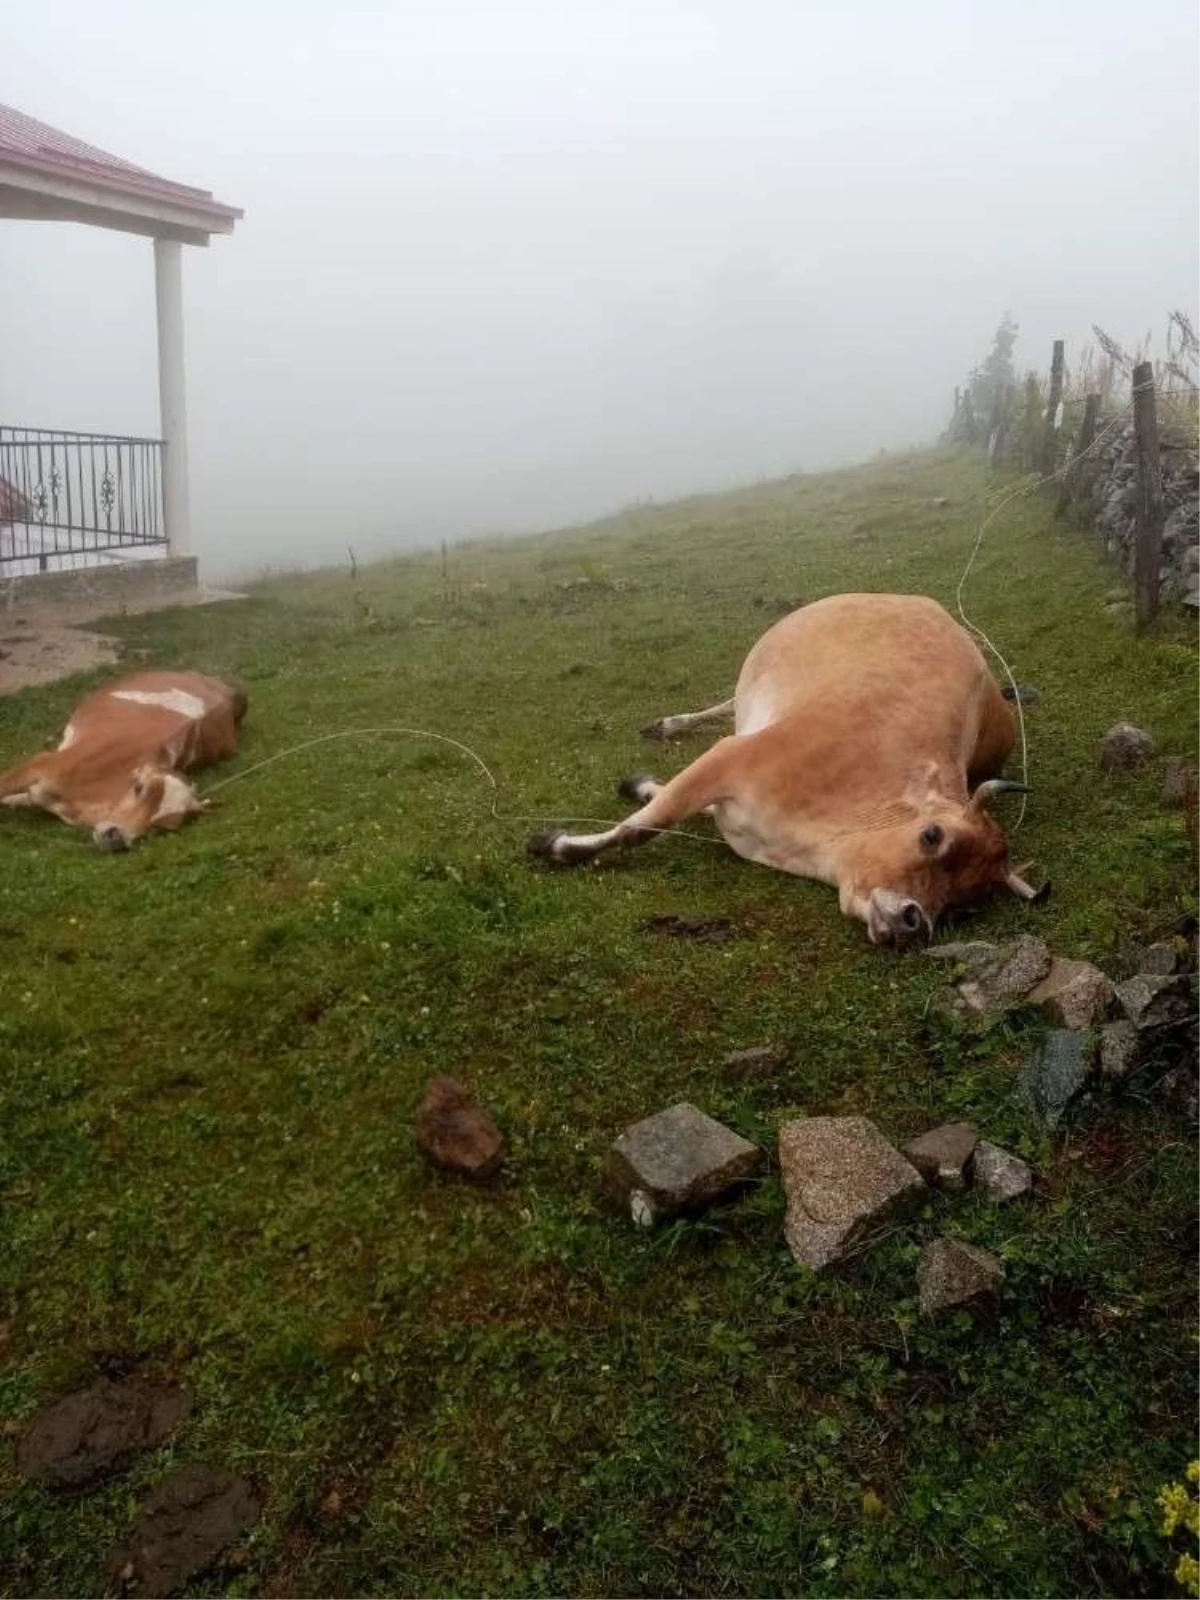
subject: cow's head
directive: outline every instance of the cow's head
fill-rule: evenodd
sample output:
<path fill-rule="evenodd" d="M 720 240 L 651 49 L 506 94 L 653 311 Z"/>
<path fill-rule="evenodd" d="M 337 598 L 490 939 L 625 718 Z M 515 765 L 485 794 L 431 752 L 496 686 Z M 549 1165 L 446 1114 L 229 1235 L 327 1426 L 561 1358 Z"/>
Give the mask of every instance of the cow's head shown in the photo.
<path fill-rule="evenodd" d="M 128 784 L 112 803 L 98 809 L 103 813 L 96 817 L 97 807 L 91 807 L 94 842 L 102 849 L 109 851 L 127 849 L 154 829 L 177 829 L 192 816 L 210 808 L 212 802 L 200 799 L 190 784 L 176 772 L 150 763 L 135 769 Z"/>
<path fill-rule="evenodd" d="M 943 913 L 978 901 L 1000 885 L 1030 900 L 1036 892 L 1010 867 L 1005 833 L 990 811 L 991 800 L 1000 792 L 1024 792 L 1024 785 L 992 779 L 980 785 L 965 804 L 938 798 L 928 801 L 916 819 L 862 835 L 854 852 L 850 881 L 842 886 L 843 908 L 862 917 L 872 942 L 899 948 L 928 940 Z"/>

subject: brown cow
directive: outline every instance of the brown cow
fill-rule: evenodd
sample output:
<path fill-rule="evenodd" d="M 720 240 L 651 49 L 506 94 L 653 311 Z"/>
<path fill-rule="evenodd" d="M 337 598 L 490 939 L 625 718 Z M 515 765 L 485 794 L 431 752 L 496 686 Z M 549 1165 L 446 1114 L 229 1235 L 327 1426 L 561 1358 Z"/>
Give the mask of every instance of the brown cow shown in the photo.
<path fill-rule="evenodd" d="M 554 830 L 531 841 L 531 852 L 558 865 L 581 863 L 614 846 L 636 844 L 701 812 L 710 813 L 730 847 L 749 860 L 838 887 L 842 912 L 865 921 L 871 941 L 899 947 L 929 937 L 943 911 L 977 900 L 998 884 L 1030 900 L 1036 893 L 1008 866 L 1006 836 L 988 809 L 995 794 L 1024 787 L 996 778 L 1014 745 L 1014 719 L 973 640 L 936 602 L 920 596 L 847 594 L 818 601 L 785 617 L 758 641 L 744 663 L 733 700 L 697 713 L 666 717 L 643 732 L 659 739 L 733 715 L 736 733 L 721 740 L 665 785 L 643 774 L 624 780 L 620 791 L 640 807 L 621 824 L 603 833 L 582 836 Z"/>
<path fill-rule="evenodd" d="M 153 829 L 174 829 L 212 803 L 199 799 L 182 774 L 235 755 L 238 747 L 238 727 L 248 705 L 244 694 L 215 679 L 191 671 L 139 673 L 93 693 L 81 702 L 68 721 L 57 749 L 36 756 L 0 776 L 0 803 L 10 806 L 30 806 L 49 811 L 73 827 L 91 827 L 95 842 L 105 850 L 125 849 Z"/>

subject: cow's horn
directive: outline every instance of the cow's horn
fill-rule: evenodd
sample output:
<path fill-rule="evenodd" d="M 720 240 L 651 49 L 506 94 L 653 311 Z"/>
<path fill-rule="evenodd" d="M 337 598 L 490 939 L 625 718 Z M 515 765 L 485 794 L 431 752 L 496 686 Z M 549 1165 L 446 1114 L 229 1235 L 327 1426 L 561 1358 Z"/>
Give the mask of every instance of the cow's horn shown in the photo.
<path fill-rule="evenodd" d="M 993 797 L 1006 793 L 1029 793 L 1028 786 L 1019 782 L 1003 779 L 993 779 L 980 783 L 971 797 L 970 803 L 974 808 L 988 804 Z"/>
<path fill-rule="evenodd" d="M 1050 893 L 1050 884 L 1049 880 L 1039 889 L 1035 889 L 1021 877 L 1018 871 L 1009 871 L 1005 876 L 1006 885 L 1011 891 L 1027 902 L 1036 903 L 1044 901 Z"/>

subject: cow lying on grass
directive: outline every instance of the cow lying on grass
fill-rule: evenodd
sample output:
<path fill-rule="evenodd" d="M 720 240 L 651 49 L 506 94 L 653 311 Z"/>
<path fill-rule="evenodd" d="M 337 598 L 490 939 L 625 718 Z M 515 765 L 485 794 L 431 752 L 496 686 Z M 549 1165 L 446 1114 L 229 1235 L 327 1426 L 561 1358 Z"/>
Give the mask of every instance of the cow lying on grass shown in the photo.
<path fill-rule="evenodd" d="M 929 937 L 943 912 L 976 901 L 997 885 L 1032 900 L 1036 893 L 1008 864 L 1005 834 L 988 809 L 995 795 L 1024 787 L 997 777 L 1016 740 L 1012 714 L 972 639 L 935 601 L 919 596 L 850 593 L 816 602 L 786 616 L 758 641 L 744 663 L 733 700 L 695 713 L 666 717 L 642 732 L 661 739 L 732 715 L 735 729 L 666 784 L 643 774 L 624 780 L 619 790 L 639 808 L 616 828 L 590 835 L 553 831 L 531 841 L 531 852 L 558 865 L 584 863 L 610 847 L 637 844 L 702 812 L 711 814 L 730 847 L 749 860 L 837 886 L 842 912 L 864 921 L 872 942 L 900 947 Z"/>
<path fill-rule="evenodd" d="M 176 829 L 191 816 L 210 807 L 181 775 L 234 755 L 238 747 L 238 728 L 247 706 L 245 695 L 217 680 L 194 672 L 143 672 L 90 694 L 73 712 L 56 750 L 45 752 L 0 775 L 0 804 L 45 809 L 73 827 L 91 827 L 96 844 L 107 851 L 127 848 L 153 829 Z"/>

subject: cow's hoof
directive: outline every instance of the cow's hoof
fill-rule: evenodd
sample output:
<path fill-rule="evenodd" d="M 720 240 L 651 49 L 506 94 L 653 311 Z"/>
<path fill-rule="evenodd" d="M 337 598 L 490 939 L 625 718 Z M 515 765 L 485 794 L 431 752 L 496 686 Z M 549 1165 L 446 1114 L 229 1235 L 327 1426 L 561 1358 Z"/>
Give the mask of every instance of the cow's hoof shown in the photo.
<path fill-rule="evenodd" d="M 574 847 L 570 843 L 569 835 L 563 829 L 552 829 L 532 837 L 527 843 L 527 853 L 530 859 L 540 861 L 551 867 L 562 868 L 583 864 L 591 858 L 591 852 Z"/>
<path fill-rule="evenodd" d="M 1049 898 L 1051 893 L 1052 883 L 1048 878 L 1036 892 L 1031 903 L 1034 904 L 1044 904 Z"/>
<path fill-rule="evenodd" d="M 646 786 L 657 789 L 657 781 L 650 773 L 638 771 L 620 779 L 617 785 L 618 796 L 640 806 L 651 797 L 645 792 Z"/>
<path fill-rule="evenodd" d="M 659 742 L 665 741 L 668 737 L 668 718 L 661 718 L 642 727 L 639 731 L 642 738 Z"/>

